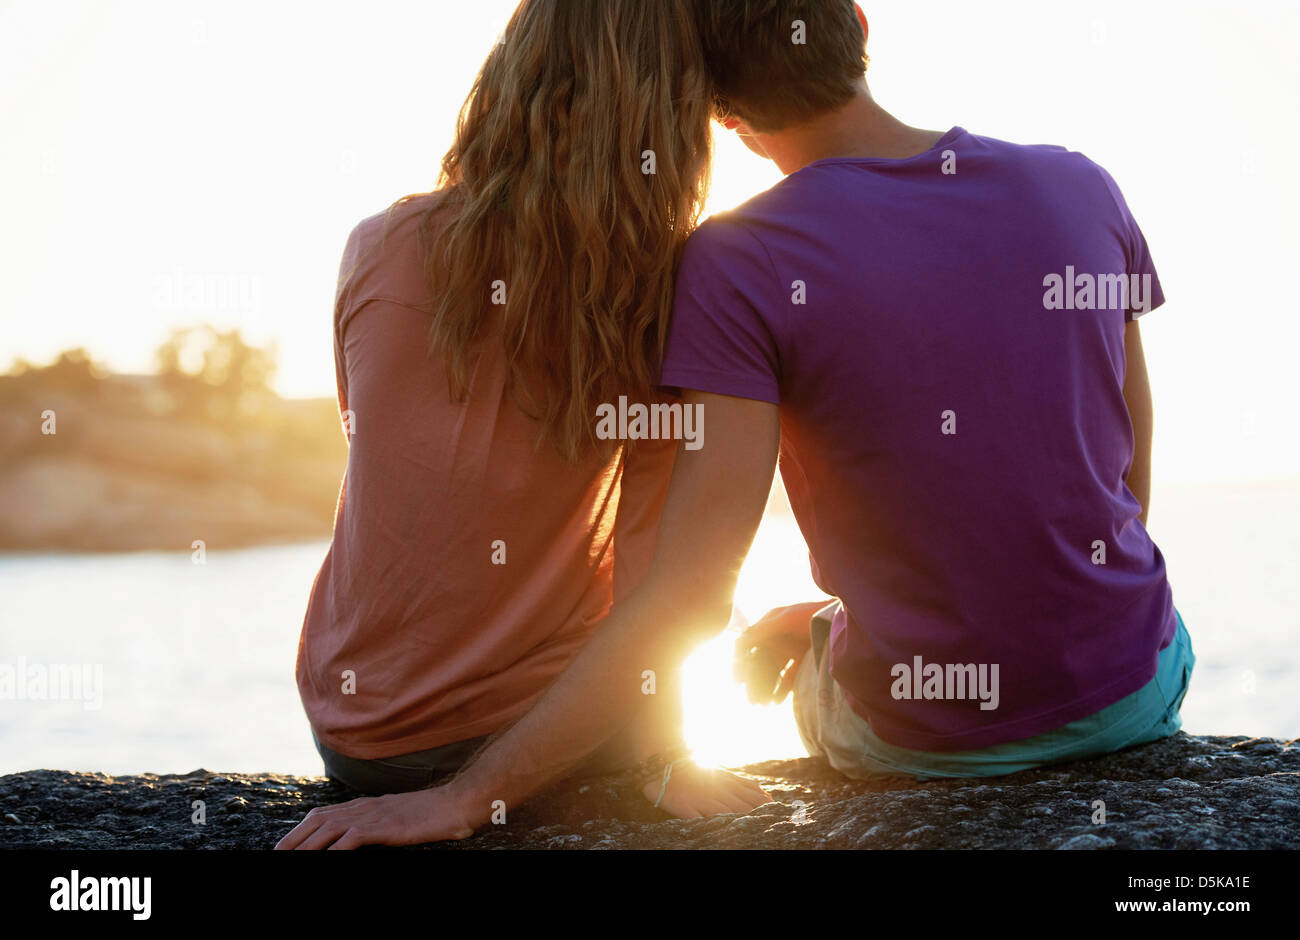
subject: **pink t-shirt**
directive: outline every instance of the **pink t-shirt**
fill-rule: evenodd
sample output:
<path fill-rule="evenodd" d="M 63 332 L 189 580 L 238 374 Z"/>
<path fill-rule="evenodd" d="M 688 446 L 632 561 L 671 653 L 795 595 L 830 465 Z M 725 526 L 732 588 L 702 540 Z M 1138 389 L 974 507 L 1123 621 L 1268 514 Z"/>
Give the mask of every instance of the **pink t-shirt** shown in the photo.
<path fill-rule="evenodd" d="M 348 241 L 340 272 L 334 332 L 340 411 L 350 426 L 348 464 L 338 500 L 333 541 L 313 586 L 299 646 L 296 680 L 312 729 L 326 747 L 357 758 L 382 758 L 431 748 L 493 732 L 525 712 L 596 631 L 616 596 L 626 595 L 648 568 L 675 449 L 672 441 L 638 441 L 634 454 L 567 462 L 538 439 L 538 424 L 520 412 L 505 390 L 506 366 L 498 344 L 488 342 L 475 368 L 467 402 L 451 402 L 442 357 L 427 352 L 431 302 L 417 237 L 420 216 L 445 196 L 429 194 L 410 198 L 359 224 Z"/>

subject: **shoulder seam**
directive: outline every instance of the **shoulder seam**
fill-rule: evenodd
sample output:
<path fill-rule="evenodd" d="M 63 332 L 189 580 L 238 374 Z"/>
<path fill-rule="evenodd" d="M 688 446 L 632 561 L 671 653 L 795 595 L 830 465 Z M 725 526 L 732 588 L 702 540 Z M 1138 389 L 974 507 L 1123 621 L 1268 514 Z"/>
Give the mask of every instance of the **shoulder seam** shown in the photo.
<path fill-rule="evenodd" d="M 758 244 L 768 265 L 774 284 L 779 285 L 780 280 L 774 260 L 765 242 L 739 219 L 725 219 L 719 218 L 719 223 L 731 224 L 743 231 L 747 236 Z M 783 335 L 775 338 L 778 340 L 774 345 L 778 355 L 778 369 L 780 366 L 780 354 L 784 340 L 789 336 L 788 322 L 788 311 L 782 315 L 781 331 Z M 779 372 L 777 378 L 779 384 L 781 377 Z"/>

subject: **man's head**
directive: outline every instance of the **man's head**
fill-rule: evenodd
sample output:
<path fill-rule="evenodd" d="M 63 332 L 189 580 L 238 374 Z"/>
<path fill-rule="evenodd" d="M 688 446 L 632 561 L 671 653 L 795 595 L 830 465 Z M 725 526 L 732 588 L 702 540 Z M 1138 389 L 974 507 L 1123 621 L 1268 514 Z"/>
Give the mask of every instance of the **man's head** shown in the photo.
<path fill-rule="evenodd" d="M 715 84 L 719 119 L 733 126 L 738 120 L 756 133 L 772 133 L 797 125 L 844 106 L 860 91 L 868 60 L 865 51 L 867 22 L 853 0 L 699 0 L 699 25 L 707 64 Z"/>

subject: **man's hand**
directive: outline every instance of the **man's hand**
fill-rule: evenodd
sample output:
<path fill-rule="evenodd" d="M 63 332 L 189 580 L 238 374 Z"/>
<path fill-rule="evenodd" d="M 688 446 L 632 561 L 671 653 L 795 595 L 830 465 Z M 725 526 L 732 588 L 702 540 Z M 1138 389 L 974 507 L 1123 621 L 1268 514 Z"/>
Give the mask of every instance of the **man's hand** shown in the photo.
<path fill-rule="evenodd" d="M 277 850 L 300 849 L 352 849 L 369 844 L 399 846 L 468 838 L 475 831 L 451 787 L 445 786 L 425 790 L 353 800 L 349 802 L 311 810 L 302 822 L 276 845 Z"/>
<path fill-rule="evenodd" d="M 688 760 L 678 764 L 673 769 L 659 808 L 678 818 L 691 818 L 731 813 L 745 813 L 770 801 L 771 797 L 754 782 L 720 769 L 703 768 Z M 663 785 L 660 777 L 646 783 L 642 792 L 652 804 L 659 799 Z"/>
<path fill-rule="evenodd" d="M 757 704 L 778 704 L 784 701 L 792 688 L 801 662 L 811 647 L 809 627 L 812 616 L 831 601 L 825 600 L 774 608 L 743 632 L 736 641 L 734 649 L 734 668 L 736 679 L 745 685 L 750 703 Z"/>

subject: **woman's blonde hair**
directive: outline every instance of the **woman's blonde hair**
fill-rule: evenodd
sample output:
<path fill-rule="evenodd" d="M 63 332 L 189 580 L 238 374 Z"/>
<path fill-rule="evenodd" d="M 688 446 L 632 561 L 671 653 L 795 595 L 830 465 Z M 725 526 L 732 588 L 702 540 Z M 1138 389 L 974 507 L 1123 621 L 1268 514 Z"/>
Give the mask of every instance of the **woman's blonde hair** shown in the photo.
<path fill-rule="evenodd" d="M 424 220 L 426 269 L 435 300 L 430 341 L 444 358 L 453 397 L 467 396 L 479 342 L 490 336 L 504 344 L 510 393 L 562 455 L 574 460 L 596 445 L 596 406 L 650 393 L 663 348 L 672 307 L 674 279 L 684 243 L 696 225 L 709 182 L 711 90 L 704 66 L 691 0 L 523 0 L 481 71 L 460 114 L 455 142 L 443 161 L 441 180 L 448 220 L 435 224 L 436 206 Z"/>

